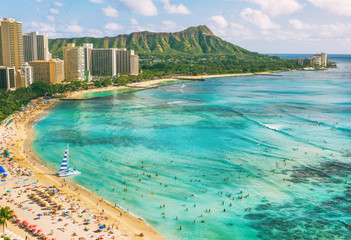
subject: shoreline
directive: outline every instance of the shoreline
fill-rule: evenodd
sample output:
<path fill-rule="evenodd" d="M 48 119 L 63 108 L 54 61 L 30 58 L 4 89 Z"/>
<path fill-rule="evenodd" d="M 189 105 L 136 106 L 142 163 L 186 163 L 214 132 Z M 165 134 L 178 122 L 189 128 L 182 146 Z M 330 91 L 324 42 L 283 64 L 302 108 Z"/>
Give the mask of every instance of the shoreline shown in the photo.
<path fill-rule="evenodd" d="M 25 160 L 16 163 L 24 167 L 29 167 L 33 173 L 33 175 L 38 184 L 46 186 L 57 186 L 58 190 L 70 196 L 75 199 L 75 203 L 83 204 L 94 212 L 101 212 L 109 218 L 103 222 L 108 226 L 118 226 L 118 230 L 116 230 L 114 235 L 120 239 L 140 239 L 141 232 L 144 239 L 164 239 L 161 235 L 154 230 L 148 223 L 138 216 L 129 212 L 117 205 L 114 205 L 101 197 L 93 193 L 89 190 L 75 183 L 71 180 L 60 178 L 56 176 L 54 171 L 46 167 L 44 162 L 32 151 L 31 146 L 36 137 L 33 131 L 36 122 L 47 115 L 53 107 L 57 104 L 58 100 L 54 98 L 49 106 L 45 106 L 43 109 L 35 110 L 33 114 L 24 119 L 18 118 L 14 113 L 12 116 L 13 122 L 11 126 L 16 125 L 16 130 L 12 129 L 14 138 L 6 147 L 10 151 L 11 155 Z M 24 215 L 14 207 L 0 201 L 2 205 L 9 205 L 15 212 L 16 216 L 32 222 L 32 220 L 27 220 L 28 216 Z M 18 235 L 23 237 L 23 230 L 11 223 L 11 230 Z M 40 226 L 46 233 L 48 228 L 56 227 L 51 225 L 45 226 Z M 53 234 L 51 237 L 63 238 L 62 236 Z M 0 128 L 6 128 L 5 123 Z M 6 159 L 4 163 L 10 165 Z M 77 237 L 71 239 L 78 239 L 79 233 Z M 13 171 L 8 169 L 6 171 Z M 16 191 L 11 189 L 12 192 Z M 29 236 L 30 234 L 25 234 Z"/>
<path fill-rule="evenodd" d="M 31 146 L 36 137 L 33 131 L 35 124 L 48 114 L 53 107 L 59 102 L 59 99 L 52 99 L 49 105 L 34 111 L 32 115 L 28 116 L 24 119 L 18 118 L 18 114 L 15 113 L 8 117 L 0 126 L 0 128 L 7 128 L 6 124 L 7 120 L 14 119 L 10 126 L 13 132 L 16 137 L 12 142 L 12 146 L 5 146 L 10 150 L 11 154 L 24 159 L 24 161 L 19 162 L 22 166 L 29 167 L 32 169 L 38 184 L 46 186 L 55 185 L 61 191 L 77 199 L 75 202 L 82 203 L 94 211 L 98 212 L 102 211 L 110 219 L 105 221 L 110 226 L 118 225 L 118 237 L 122 239 L 140 239 L 139 234 L 143 232 L 143 239 L 165 239 L 161 235 L 154 230 L 147 222 L 140 217 L 127 211 L 118 205 L 114 205 L 86 188 L 81 186 L 70 180 L 64 182 L 63 178 L 56 177 L 54 171 L 45 166 L 45 162 L 41 160 L 32 150 Z M 276 72 L 265 72 L 261 73 L 231 74 L 196 76 L 183 76 L 176 78 L 171 78 L 159 79 L 129 84 L 126 86 L 114 86 L 78 91 L 69 94 L 66 98 L 69 99 L 78 99 L 76 98 L 89 99 L 83 97 L 85 94 L 97 92 L 113 91 L 131 88 L 137 88 L 146 89 L 151 88 L 155 85 L 166 82 L 172 82 L 204 78 L 247 76 L 275 73 Z M 23 236 L 23 230 L 11 223 L 11 230 L 20 236 Z M 16 130 L 12 129 L 12 125 L 16 125 Z M 16 208 L 11 207 L 17 215 Z M 18 143 L 14 148 L 13 141 Z M 124 217 L 119 217 L 121 213 Z M 52 227 L 50 224 L 48 227 Z"/>
<path fill-rule="evenodd" d="M 171 78 L 167 78 L 148 80 L 140 82 L 130 83 L 125 86 L 111 86 L 99 88 L 96 88 L 85 90 L 76 91 L 68 94 L 64 99 L 90 99 L 83 96 L 91 93 L 103 92 L 114 91 L 131 88 L 137 88 L 146 89 L 151 88 L 155 85 L 166 82 L 171 82 L 187 80 L 191 81 L 194 80 L 194 81 L 200 78 L 206 79 L 210 78 L 233 77 L 247 76 L 262 75 L 291 71 L 296 71 L 294 70 L 278 70 L 276 71 L 259 72 L 251 73 L 246 73 L 224 74 L 203 75 L 189 76 L 178 76 Z"/>

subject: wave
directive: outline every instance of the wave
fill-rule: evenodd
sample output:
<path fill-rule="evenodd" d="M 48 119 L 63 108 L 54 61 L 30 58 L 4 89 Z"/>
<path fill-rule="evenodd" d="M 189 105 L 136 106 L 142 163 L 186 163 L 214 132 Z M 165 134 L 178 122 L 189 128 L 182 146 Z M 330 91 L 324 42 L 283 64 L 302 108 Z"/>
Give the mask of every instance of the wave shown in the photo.
<path fill-rule="evenodd" d="M 174 101 L 170 102 L 167 102 L 167 104 L 179 104 L 187 102 L 185 101 Z"/>

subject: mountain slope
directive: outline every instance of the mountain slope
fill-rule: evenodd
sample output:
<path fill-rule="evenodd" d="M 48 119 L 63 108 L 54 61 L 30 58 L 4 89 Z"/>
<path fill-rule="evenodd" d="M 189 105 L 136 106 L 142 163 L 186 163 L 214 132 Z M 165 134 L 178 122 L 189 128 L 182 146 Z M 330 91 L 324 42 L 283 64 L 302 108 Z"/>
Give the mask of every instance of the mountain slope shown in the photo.
<path fill-rule="evenodd" d="M 95 48 L 121 48 L 134 49 L 137 54 L 199 54 L 212 54 L 244 56 L 250 56 L 255 57 L 260 55 L 252 52 L 225 41 L 214 35 L 208 27 L 203 25 L 204 26 L 190 27 L 183 31 L 172 33 L 157 33 L 145 31 L 128 34 L 119 35 L 115 37 L 93 38 L 92 37 L 72 38 L 66 39 L 68 38 L 49 39 L 49 45 L 50 51 L 55 56 L 62 56 L 62 48 L 68 43 L 76 43 L 77 46 L 81 46 L 84 43 L 93 43 Z"/>

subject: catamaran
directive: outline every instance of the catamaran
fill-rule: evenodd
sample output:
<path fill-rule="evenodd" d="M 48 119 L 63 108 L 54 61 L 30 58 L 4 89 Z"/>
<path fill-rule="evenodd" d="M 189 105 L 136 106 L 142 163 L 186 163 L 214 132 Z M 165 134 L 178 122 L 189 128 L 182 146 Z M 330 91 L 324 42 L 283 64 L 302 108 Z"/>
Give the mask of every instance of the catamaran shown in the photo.
<path fill-rule="evenodd" d="M 61 166 L 59 172 L 55 173 L 59 176 L 62 177 L 73 175 L 81 174 L 81 172 L 80 172 L 74 168 L 75 169 L 69 168 L 68 167 L 68 159 L 69 145 L 67 144 L 66 150 L 63 158 Z"/>

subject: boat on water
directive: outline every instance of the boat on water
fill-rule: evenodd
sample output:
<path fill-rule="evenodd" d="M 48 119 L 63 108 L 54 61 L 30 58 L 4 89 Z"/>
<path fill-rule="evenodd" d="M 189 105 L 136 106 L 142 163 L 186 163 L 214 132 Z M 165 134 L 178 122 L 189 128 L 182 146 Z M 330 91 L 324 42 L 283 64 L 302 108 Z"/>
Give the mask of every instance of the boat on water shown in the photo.
<path fill-rule="evenodd" d="M 77 175 L 82 173 L 77 170 L 78 169 L 72 168 L 68 168 L 68 159 L 69 145 L 67 145 L 66 149 L 62 162 L 59 172 L 55 173 L 60 177 L 64 177 L 72 175 Z"/>

